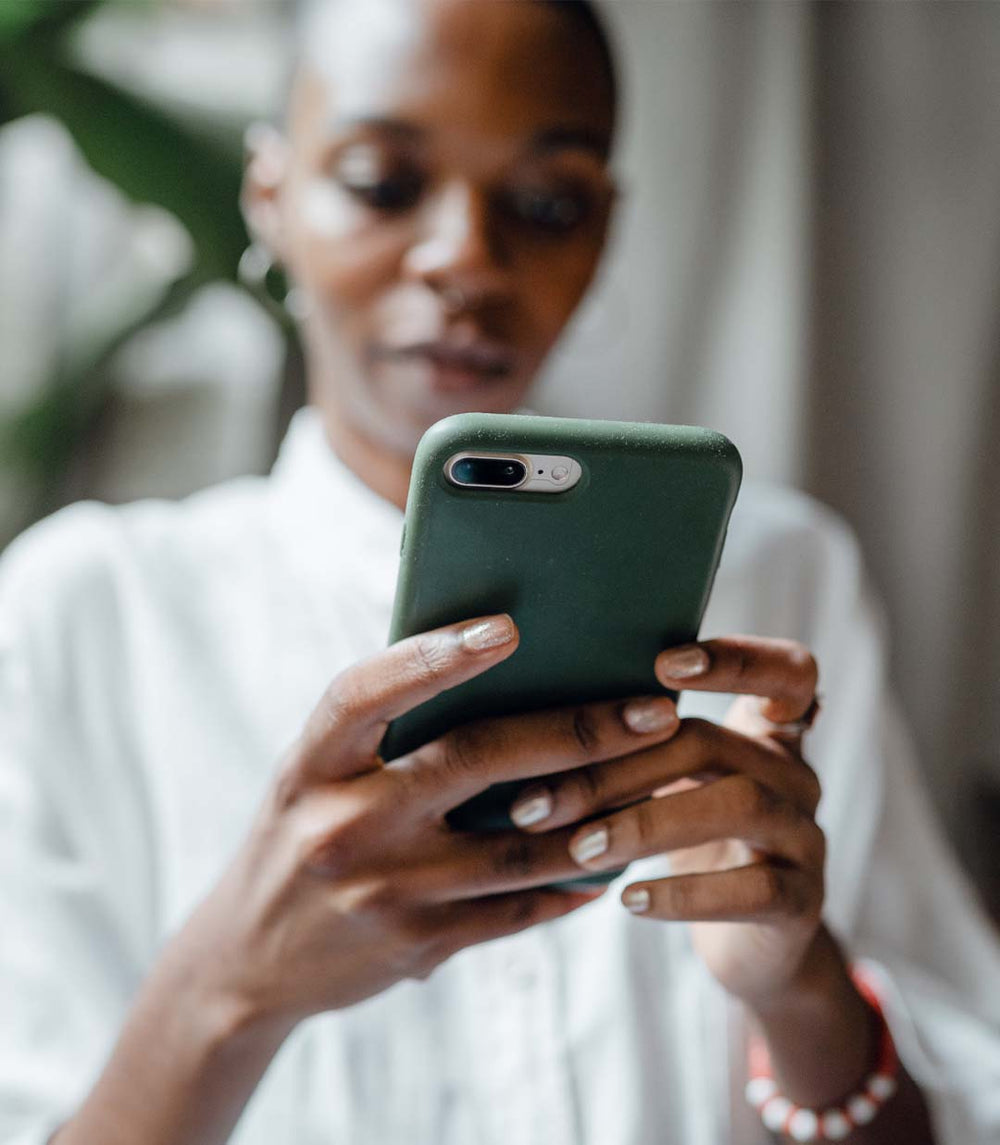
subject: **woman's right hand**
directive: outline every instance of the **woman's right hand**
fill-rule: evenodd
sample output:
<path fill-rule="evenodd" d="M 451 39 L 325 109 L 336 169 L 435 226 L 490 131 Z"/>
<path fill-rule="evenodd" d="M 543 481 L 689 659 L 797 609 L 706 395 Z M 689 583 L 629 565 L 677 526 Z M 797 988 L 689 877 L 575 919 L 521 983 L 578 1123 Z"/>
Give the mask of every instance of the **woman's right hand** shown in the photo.
<path fill-rule="evenodd" d="M 622 756 L 667 739 L 678 727 L 674 706 L 667 696 L 584 706 L 470 723 L 387 765 L 376 754 L 388 721 L 443 691 L 489 669 L 515 651 L 519 634 L 509 616 L 500 614 L 408 638 L 344 672 L 332 682 L 283 761 L 245 841 L 219 881 L 171 941 L 166 955 L 209 1004 L 224 1008 L 238 1027 L 263 1021 L 289 1029 L 304 1016 L 357 1003 L 404 978 L 423 978 L 457 950 L 566 914 L 600 894 L 539 888 L 581 874 L 566 845 L 576 826 L 534 835 L 515 830 L 481 834 L 452 830 L 444 814 L 494 782 L 532 777 Z M 632 724 L 657 730 L 635 731 L 628 721 L 635 711 L 646 713 Z"/>

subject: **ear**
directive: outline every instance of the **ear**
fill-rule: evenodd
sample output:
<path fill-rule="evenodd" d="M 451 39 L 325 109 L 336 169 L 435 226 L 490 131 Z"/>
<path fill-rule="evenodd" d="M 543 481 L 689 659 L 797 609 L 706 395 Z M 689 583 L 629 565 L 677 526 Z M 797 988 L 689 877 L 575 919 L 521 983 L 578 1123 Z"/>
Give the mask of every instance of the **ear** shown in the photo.
<path fill-rule="evenodd" d="M 277 128 L 259 121 L 248 128 L 244 138 L 246 157 L 240 202 L 244 220 L 253 239 L 264 246 L 275 260 L 280 262 L 284 253 L 285 238 L 282 220 L 281 197 L 288 169 L 288 142 Z"/>

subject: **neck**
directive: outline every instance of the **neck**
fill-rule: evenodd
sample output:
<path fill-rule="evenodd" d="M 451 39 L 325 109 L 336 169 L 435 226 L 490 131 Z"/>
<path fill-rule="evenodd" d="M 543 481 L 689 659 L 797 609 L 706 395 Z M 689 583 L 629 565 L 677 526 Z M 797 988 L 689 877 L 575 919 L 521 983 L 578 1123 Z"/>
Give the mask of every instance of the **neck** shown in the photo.
<path fill-rule="evenodd" d="M 341 419 L 330 415 L 330 411 L 321 407 L 320 412 L 326 438 L 333 452 L 355 475 L 378 495 L 395 505 L 401 510 L 405 509 L 413 458 L 392 453 L 368 439 L 348 430 Z"/>
<path fill-rule="evenodd" d="M 383 442 L 364 432 L 344 407 L 349 403 L 338 397 L 337 387 L 324 383 L 342 371 L 351 371 L 352 365 L 338 349 L 337 342 L 323 339 L 308 321 L 302 330 L 306 397 L 319 414 L 327 442 L 338 459 L 375 493 L 401 510 L 405 510 L 412 466 L 412 452 L 394 451 Z"/>

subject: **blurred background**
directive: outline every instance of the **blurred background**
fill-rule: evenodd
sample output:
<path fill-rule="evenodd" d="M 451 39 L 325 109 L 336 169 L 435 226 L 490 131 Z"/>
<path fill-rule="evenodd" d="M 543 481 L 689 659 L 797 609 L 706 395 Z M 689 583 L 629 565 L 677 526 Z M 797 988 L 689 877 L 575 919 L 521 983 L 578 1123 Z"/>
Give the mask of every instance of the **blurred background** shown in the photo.
<path fill-rule="evenodd" d="M 603 273 L 532 403 L 543 412 L 701 423 L 723 430 L 741 446 L 748 476 L 794 484 L 839 509 L 858 532 L 889 617 L 896 681 L 941 818 L 994 917 L 1000 918 L 1000 188 L 1000 3 L 799 3 L 792 0 L 604 0 L 624 74 L 625 122 L 618 160 L 626 195 Z M 237 209 L 244 128 L 257 117 L 274 117 L 283 91 L 291 3 L 280 0 L 0 0 L 0 546 L 38 517 L 78 498 L 176 497 L 236 474 L 268 471 L 291 412 L 302 399 L 301 361 L 292 329 L 237 284 L 236 269 L 247 240 Z"/>

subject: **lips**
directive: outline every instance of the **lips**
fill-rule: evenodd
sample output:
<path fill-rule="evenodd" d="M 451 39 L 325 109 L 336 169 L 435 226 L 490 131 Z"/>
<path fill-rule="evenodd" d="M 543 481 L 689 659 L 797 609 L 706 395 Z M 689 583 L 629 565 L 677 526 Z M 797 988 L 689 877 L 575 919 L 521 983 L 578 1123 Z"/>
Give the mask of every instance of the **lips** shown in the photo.
<path fill-rule="evenodd" d="M 506 377 L 515 370 L 516 355 L 508 346 L 486 339 L 459 342 L 440 339 L 397 346 L 385 346 L 376 350 L 376 357 L 385 360 L 423 362 L 435 368 L 435 372 L 444 380 L 478 382 Z"/>

